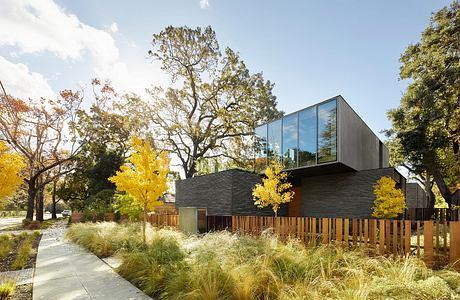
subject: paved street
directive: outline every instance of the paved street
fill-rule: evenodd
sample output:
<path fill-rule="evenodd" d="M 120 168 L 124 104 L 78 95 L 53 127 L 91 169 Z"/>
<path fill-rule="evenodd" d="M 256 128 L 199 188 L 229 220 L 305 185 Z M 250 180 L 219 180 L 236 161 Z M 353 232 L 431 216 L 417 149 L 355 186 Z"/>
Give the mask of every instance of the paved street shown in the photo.
<path fill-rule="evenodd" d="M 0 218 L 0 231 L 9 227 L 21 224 L 23 217 L 18 217 L 20 218 Z"/>
<path fill-rule="evenodd" d="M 25 217 L 15 217 L 13 218 L 0 218 L 0 231 L 9 227 L 14 226 L 21 224 L 21 223 L 24 218 Z M 47 219 L 51 219 L 51 214 L 46 214 L 45 212 L 44 217 L 44 219 L 47 220 Z M 61 214 L 57 214 L 57 217 L 61 217 Z"/>
<path fill-rule="evenodd" d="M 105 263 L 96 256 L 80 247 L 72 243 L 64 241 L 65 223 L 63 220 L 59 226 L 43 231 L 43 235 L 39 246 L 37 258 L 33 289 L 33 300 L 44 299 L 48 300 L 57 299 L 61 300 L 80 299 L 152 299 L 116 273 Z"/>

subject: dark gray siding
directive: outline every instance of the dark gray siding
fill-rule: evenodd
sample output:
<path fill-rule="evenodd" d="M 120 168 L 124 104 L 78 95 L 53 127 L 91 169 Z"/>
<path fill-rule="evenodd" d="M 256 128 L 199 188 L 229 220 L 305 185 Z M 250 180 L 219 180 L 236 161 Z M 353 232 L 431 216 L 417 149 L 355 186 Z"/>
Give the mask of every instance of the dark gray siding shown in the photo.
<path fill-rule="evenodd" d="M 178 181 L 176 181 L 176 207 L 190 207 L 207 208 L 207 215 L 263 215 L 272 216 L 273 212 L 270 207 L 262 209 L 257 208 L 254 204 L 252 194 L 252 190 L 257 183 L 261 182 L 260 175 L 244 171 L 234 169 Z M 279 215 L 287 215 L 287 206 L 284 205 L 279 211 Z"/>
<path fill-rule="evenodd" d="M 339 147 L 338 151 L 339 155 L 339 161 L 356 170 L 363 170 L 374 169 L 382 167 L 388 167 L 388 152 L 384 150 L 382 152 L 382 160 L 380 157 L 379 145 L 380 141 L 372 131 L 365 123 L 353 110 L 342 97 L 337 97 L 338 101 L 338 141 Z M 380 165 L 381 161 L 384 164 Z"/>
<path fill-rule="evenodd" d="M 410 208 L 426 208 L 427 206 L 426 196 L 425 192 L 422 188 L 418 183 L 407 183 L 406 186 L 406 203 L 409 209 Z"/>
<path fill-rule="evenodd" d="M 231 201 L 232 195 L 232 172 L 228 171 L 224 171 L 203 176 L 199 176 L 183 180 L 176 181 L 176 207 L 190 207 L 207 208 L 207 213 L 210 215 L 231 215 L 232 209 Z"/>
<path fill-rule="evenodd" d="M 372 208 L 375 198 L 373 191 L 373 187 L 382 176 L 389 176 L 393 178 L 399 183 L 403 179 L 398 172 L 393 168 L 385 168 L 381 169 L 377 169 L 354 172 L 339 173 L 320 176 L 308 177 L 302 178 L 302 201 L 301 210 L 303 215 L 317 217 L 343 217 L 366 218 L 371 216 L 372 212 Z"/>
<path fill-rule="evenodd" d="M 254 204 L 252 195 L 252 191 L 254 187 L 257 183 L 261 182 L 260 175 L 251 173 L 234 170 L 232 173 L 232 181 L 233 185 L 232 198 L 232 215 L 273 215 L 273 211 L 269 207 L 262 209 L 257 208 Z"/>

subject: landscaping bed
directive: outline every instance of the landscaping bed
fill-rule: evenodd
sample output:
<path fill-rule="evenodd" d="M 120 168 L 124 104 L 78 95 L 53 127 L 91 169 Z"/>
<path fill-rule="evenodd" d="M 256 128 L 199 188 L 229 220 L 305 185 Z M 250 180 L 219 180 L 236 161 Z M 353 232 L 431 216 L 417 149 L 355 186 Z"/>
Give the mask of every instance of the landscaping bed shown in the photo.
<path fill-rule="evenodd" d="M 16 234 L 4 233 L 0 234 L 0 299 L 32 299 L 32 284 L 24 284 L 16 286 L 15 282 L 6 276 L 4 272 L 15 271 L 26 269 L 34 268 L 36 259 L 37 251 L 41 236 L 40 232 L 36 231 L 34 232 L 24 232 L 20 234 Z M 13 294 L 8 297 L 5 296 L 11 294 Z"/>
<path fill-rule="evenodd" d="M 259 237 L 243 236 L 223 231 L 199 236 L 186 236 L 179 232 L 171 229 L 156 229 L 149 226 L 147 244 L 143 244 L 140 224 L 119 224 L 106 222 L 94 224 L 73 224 L 67 232 L 67 238 L 88 249 L 100 257 L 116 256 L 121 260 L 121 264 L 117 269 L 118 273 L 148 294 L 157 299 L 367 299 L 460 299 L 460 273 L 449 269 L 431 270 L 418 258 L 396 258 L 370 257 L 360 250 L 348 250 L 335 246 L 306 247 L 294 239 L 284 243 L 269 235 Z"/>

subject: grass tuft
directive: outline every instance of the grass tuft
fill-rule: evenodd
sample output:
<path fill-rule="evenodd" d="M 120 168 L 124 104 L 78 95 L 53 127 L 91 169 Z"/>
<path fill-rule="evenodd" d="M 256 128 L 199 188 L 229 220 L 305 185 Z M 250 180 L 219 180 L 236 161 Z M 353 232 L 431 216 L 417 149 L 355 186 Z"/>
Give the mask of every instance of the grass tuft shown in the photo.
<path fill-rule="evenodd" d="M 118 225 L 114 223 L 99 223 L 95 224 L 73 224 L 67 232 L 68 238 L 99 255 L 117 255 L 123 260 L 118 272 L 149 295 L 157 299 L 338 299 L 460 299 L 460 274 L 452 270 L 446 269 L 435 271 L 427 268 L 423 262 L 416 258 L 396 258 L 370 257 L 360 250 L 347 250 L 333 245 L 314 247 L 306 247 L 295 239 L 281 242 L 269 234 L 259 237 L 243 236 L 226 232 L 209 233 L 203 236 L 186 236 L 174 230 L 148 227 L 148 243 L 143 245 L 140 224 Z"/>
<path fill-rule="evenodd" d="M 5 300 L 7 299 L 14 294 L 15 289 L 16 285 L 14 281 L 9 279 L 0 277 L 0 300 Z"/>

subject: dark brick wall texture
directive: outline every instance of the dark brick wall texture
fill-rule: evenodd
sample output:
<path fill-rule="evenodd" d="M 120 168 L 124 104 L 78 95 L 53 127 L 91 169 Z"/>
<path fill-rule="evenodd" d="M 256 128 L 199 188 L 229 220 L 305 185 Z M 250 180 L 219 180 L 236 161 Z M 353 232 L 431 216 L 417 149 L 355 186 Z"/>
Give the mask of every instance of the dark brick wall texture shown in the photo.
<path fill-rule="evenodd" d="M 207 215 L 259 215 L 272 216 L 273 212 L 270 207 L 262 209 L 256 207 L 252 199 L 252 189 L 257 183 L 261 182 L 260 175 L 236 169 L 190 178 L 176 182 L 176 207 L 190 207 L 207 208 Z M 287 215 L 287 205 L 280 209 L 279 215 Z"/>
<path fill-rule="evenodd" d="M 405 187 L 405 179 L 392 167 L 354 172 L 340 173 L 302 178 L 301 182 L 302 188 L 302 197 L 301 212 L 303 216 L 322 217 L 345 217 L 366 218 L 371 216 L 374 199 L 373 188 L 377 180 L 384 176 L 390 176 Z M 252 190 L 255 184 L 260 182 L 260 175 L 238 170 L 228 170 L 216 173 L 183 180 L 176 182 L 176 207 L 190 207 L 207 208 L 208 215 L 273 215 L 271 208 L 259 209 L 253 204 L 252 195 Z M 279 216 L 286 216 L 288 210 L 286 204 L 279 212 Z"/>
<path fill-rule="evenodd" d="M 382 176 L 388 176 L 393 178 L 398 182 L 402 181 L 405 186 L 405 179 L 393 168 L 383 168 L 353 172 L 339 173 L 320 176 L 302 178 L 302 198 L 301 211 L 303 215 L 315 217 L 337 217 L 360 218 L 367 218 L 371 217 L 373 204 L 375 199 L 373 192 L 373 187 Z"/>

